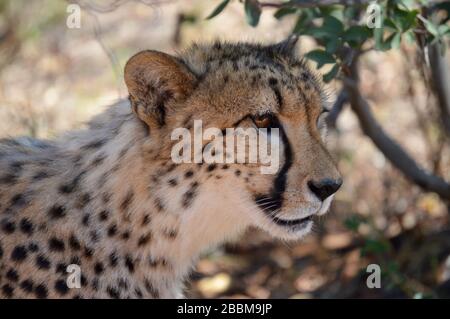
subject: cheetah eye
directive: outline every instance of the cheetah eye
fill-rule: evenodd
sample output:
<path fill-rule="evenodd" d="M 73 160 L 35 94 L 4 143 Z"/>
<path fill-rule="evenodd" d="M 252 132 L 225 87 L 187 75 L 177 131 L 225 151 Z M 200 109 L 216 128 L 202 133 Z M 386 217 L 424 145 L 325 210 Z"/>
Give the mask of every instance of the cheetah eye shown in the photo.
<path fill-rule="evenodd" d="M 258 115 L 252 116 L 252 119 L 255 125 L 259 128 L 269 128 L 273 126 L 273 118 L 271 114 L 261 114 L 263 115 Z"/>

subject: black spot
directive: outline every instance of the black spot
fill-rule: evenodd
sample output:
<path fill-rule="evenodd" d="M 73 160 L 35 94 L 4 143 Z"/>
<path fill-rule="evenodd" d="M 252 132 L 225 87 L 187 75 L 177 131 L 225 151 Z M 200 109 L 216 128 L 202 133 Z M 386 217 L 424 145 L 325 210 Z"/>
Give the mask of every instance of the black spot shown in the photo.
<path fill-rule="evenodd" d="M 29 279 L 27 279 L 25 280 L 20 283 L 20 287 L 26 292 L 31 293 L 33 290 L 33 282 Z"/>
<path fill-rule="evenodd" d="M 276 78 L 270 77 L 269 80 L 269 86 L 274 86 L 278 84 L 278 80 Z"/>
<path fill-rule="evenodd" d="M 12 206 L 16 206 L 21 207 L 25 205 L 26 204 L 26 200 L 24 196 L 21 194 L 16 194 L 16 195 L 12 197 L 10 204 Z"/>
<path fill-rule="evenodd" d="M 54 237 L 51 237 L 49 241 L 49 247 L 51 251 L 60 251 L 58 252 L 64 251 L 65 247 L 65 246 L 64 242 Z"/>
<path fill-rule="evenodd" d="M 129 286 L 129 285 L 128 281 L 124 278 L 119 278 L 118 282 L 117 284 L 119 288 L 126 290 L 128 290 Z"/>
<path fill-rule="evenodd" d="M 120 298 L 120 295 L 118 290 L 111 286 L 108 286 L 107 291 L 108 295 L 112 298 L 116 299 Z"/>
<path fill-rule="evenodd" d="M 85 193 L 83 193 L 80 197 L 79 196 L 75 205 L 75 207 L 79 209 L 83 209 L 91 200 L 91 198 L 89 194 Z"/>
<path fill-rule="evenodd" d="M 191 204 L 195 197 L 197 193 L 198 184 L 197 182 L 193 182 L 191 185 L 190 189 L 183 194 L 182 201 L 182 205 L 184 208 L 188 208 Z"/>
<path fill-rule="evenodd" d="M 34 175 L 33 175 L 32 179 L 35 181 L 38 181 L 49 177 L 50 176 L 48 172 L 44 171 L 40 171 L 38 172 Z"/>
<path fill-rule="evenodd" d="M 92 281 L 91 285 L 94 290 L 97 291 L 98 291 L 99 286 L 99 282 L 98 278 L 94 278 Z"/>
<path fill-rule="evenodd" d="M 155 201 L 155 205 L 158 212 L 160 212 L 164 211 L 164 205 L 161 199 L 160 198 L 156 198 Z"/>
<path fill-rule="evenodd" d="M 173 187 L 176 186 L 177 186 L 178 182 L 177 182 L 176 178 L 173 178 L 169 180 L 168 183 L 169 185 Z"/>
<path fill-rule="evenodd" d="M 135 288 L 135 293 L 138 299 L 139 298 L 143 298 L 143 294 L 141 290 L 139 288 Z"/>
<path fill-rule="evenodd" d="M 39 250 L 39 246 L 35 243 L 33 242 L 29 244 L 28 247 L 29 251 L 32 252 L 37 252 Z"/>
<path fill-rule="evenodd" d="M 191 178 L 194 174 L 195 173 L 191 170 L 187 170 L 189 171 L 186 171 L 185 176 L 185 178 Z"/>
<path fill-rule="evenodd" d="M 138 246 L 142 246 L 147 244 L 150 240 L 151 238 L 151 234 L 146 234 L 148 235 L 143 235 L 139 238 L 138 242 Z"/>
<path fill-rule="evenodd" d="M 64 207 L 59 205 L 58 205 L 51 207 L 48 213 L 51 218 L 54 219 L 59 219 L 64 217 L 65 215 L 66 217 L 66 212 Z"/>
<path fill-rule="evenodd" d="M 0 178 L 0 184 L 12 184 L 16 182 L 17 178 L 17 176 L 13 174 L 7 174 L 1 177 Z"/>
<path fill-rule="evenodd" d="M 34 290 L 34 292 L 37 298 L 42 299 L 47 298 L 48 294 L 48 290 L 47 287 L 43 284 L 39 284 L 41 285 L 36 286 Z"/>
<path fill-rule="evenodd" d="M 55 286 L 54 286 L 56 291 L 61 295 L 66 295 L 69 290 L 65 281 L 61 279 L 60 279 L 55 282 Z"/>
<path fill-rule="evenodd" d="M 114 224 L 110 226 L 107 231 L 109 237 L 112 237 L 116 235 L 117 231 L 117 226 Z"/>
<path fill-rule="evenodd" d="M 114 267 L 117 266 L 118 261 L 118 257 L 116 253 L 111 253 L 109 257 L 109 262 L 110 266 Z"/>
<path fill-rule="evenodd" d="M 122 235 L 122 239 L 127 240 L 130 238 L 130 233 L 129 231 L 125 231 Z"/>
<path fill-rule="evenodd" d="M 228 164 L 224 164 L 222 167 L 223 170 L 227 170 L 229 167 L 229 165 Z"/>
<path fill-rule="evenodd" d="M 84 250 L 84 256 L 88 258 L 92 258 L 93 254 L 94 254 L 94 250 L 93 249 L 89 247 L 85 247 Z"/>
<path fill-rule="evenodd" d="M 170 165 L 169 166 L 166 171 L 166 173 L 172 172 L 176 167 L 177 165 L 173 163 Z"/>
<path fill-rule="evenodd" d="M 174 239 L 176 238 L 178 233 L 177 232 L 175 229 L 170 229 L 172 230 L 165 230 L 163 233 L 166 237 L 170 239 Z"/>
<path fill-rule="evenodd" d="M 94 266 L 94 270 L 97 275 L 101 275 L 99 274 L 103 273 L 104 269 L 104 267 L 102 263 L 101 262 L 97 262 Z"/>
<path fill-rule="evenodd" d="M 125 258 L 125 265 L 128 269 L 130 273 L 133 273 L 134 271 L 134 264 L 132 259 L 131 256 L 127 255 Z"/>
<path fill-rule="evenodd" d="M 7 273 L 6 274 L 6 278 L 10 280 L 10 281 L 17 282 L 19 280 L 19 276 L 16 270 L 12 269 L 9 269 Z"/>
<path fill-rule="evenodd" d="M 158 299 L 160 297 L 159 292 L 147 278 L 145 281 L 145 287 L 147 291 L 153 298 Z"/>
<path fill-rule="evenodd" d="M 4 232 L 8 234 L 12 234 L 15 231 L 16 227 L 15 223 L 11 221 L 6 220 L 2 220 L 1 224 L 1 228 Z"/>
<path fill-rule="evenodd" d="M 151 220 L 150 216 L 147 214 L 145 215 L 144 216 L 142 221 L 142 225 L 144 226 L 149 224 Z"/>
<path fill-rule="evenodd" d="M 103 203 L 107 204 L 107 202 L 108 204 L 112 196 L 110 193 L 106 192 L 102 194 L 102 199 Z"/>
<path fill-rule="evenodd" d="M 87 286 L 88 282 L 86 277 L 83 275 L 81 275 L 80 280 L 82 286 Z"/>
<path fill-rule="evenodd" d="M 106 210 L 104 210 L 100 212 L 99 215 L 99 220 L 101 221 L 105 221 L 107 220 L 109 216 L 109 212 Z"/>
<path fill-rule="evenodd" d="M 94 230 L 92 230 L 91 232 L 90 230 L 90 235 L 91 241 L 95 243 L 99 241 L 100 237 L 100 235 L 98 231 Z"/>
<path fill-rule="evenodd" d="M 82 220 L 82 224 L 85 226 L 89 226 L 89 222 L 90 218 L 89 213 L 88 215 L 87 213 L 83 215 Z"/>
<path fill-rule="evenodd" d="M 129 207 L 132 202 L 134 197 L 134 193 L 131 191 L 129 191 L 126 196 L 123 200 L 121 204 L 120 203 L 120 208 L 122 211 L 126 211 Z"/>
<path fill-rule="evenodd" d="M 16 246 L 12 252 L 11 254 L 11 258 L 13 261 L 17 261 L 20 262 L 26 259 L 27 257 L 27 251 L 25 247 L 23 246 Z"/>
<path fill-rule="evenodd" d="M 207 167 L 207 171 L 210 172 L 216 169 L 217 165 L 218 164 L 212 163 L 214 164 L 209 164 Z"/>
<path fill-rule="evenodd" d="M 235 173 L 236 176 L 240 176 L 241 175 L 241 171 L 240 170 L 236 170 Z"/>
<path fill-rule="evenodd" d="M 72 234 L 69 239 L 69 245 L 72 249 L 76 250 L 80 250 L 81 249 L 81 245 L 79 241 L 76 237 L 76 236 Z"/>
<path fill-rule="evenodd" d="M 49 260 L 44 256 L 42 255 L 38 255 L 36 259 L 36 265 L 37 265 L 39 269 L 47 270 L 50 269 L 51 264 Z"/>
<path fill-rule="evenodd" d="M 34 227 L 32 223 L 27 219 L 22 219 L 20 223 L 20 228 L 22 232 L 29 235 L 33 233 Z"/>
<path fill-rule="evenodd" d="M 81 260 L 79 256 L 75 256 L 71 257 L 71 258 L 69 263 L 72 264 L 79 265 L 81 264 Z"/>
<path fill-rule="evenodd" d="M 150 267 L 154 268 L 157 267 L 168 267 L 169 265 L 168 261 L 166 259 L 162 258 L 155 258 L 151 256 L 150 255 L 149 262 Z"/>
<path fill-rule="evenodd" d="M 64 276 L 67 272 L 67 264 L 63 263 L 58 263 L 56 267 L 56 272 L 59 273 L 63 274 Z M 76 264 L 78 263 L 74 263 L 72 264 Z"/>
<path fill-rule="evenodd" d="M 4 295 L 8 298 L 11 298 L 13 295 L 14 289 L 8 284 L 6 284 L 2 286 L 2 291 Z"/>
<path fill-rule="evenodd" d="M 104 161 L 106 157 L 105 156 L 101 154 L 102 155 L 99 155 L 92 161 L 91 166 L 95 167 L 101 165 Z"/>
<path fill-rule="evenodd" d="M 61 185 L 59 188 L 59 191 L 64 194 L 68 194 L 73 192 L 77 187 L 81 179 L 86 172 L 84 171 L 83 171 L 73 178 L 69 183 Z"/>

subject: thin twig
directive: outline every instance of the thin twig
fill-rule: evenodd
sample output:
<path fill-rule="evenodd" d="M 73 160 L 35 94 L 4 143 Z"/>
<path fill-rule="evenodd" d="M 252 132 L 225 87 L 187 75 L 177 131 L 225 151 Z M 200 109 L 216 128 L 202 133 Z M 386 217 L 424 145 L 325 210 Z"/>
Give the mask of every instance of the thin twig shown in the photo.
<path fill-rule="evenodd" d="M 365 5 L 369 4 L 374 0 L 293 0 L 286 2 L 261 2 L 259 3 L 261 7 L 270 7 L 275 8 L 288 7 L 307 8 L 311 8 L 323 6 L 339 5 L 350 6 L 361 5 Z"/>
<path fill-rule="evenodd" d="M 435 192 L 443 199 L 449 201 L 450 199 L 450 184 L 440 177 L 428 172 L 418 164 L 407 154 L 405 150 L 388 135 L 384 131 L 373 116 L 368 103 L 362 96 L 358 87 L 358 78 L 357 59 L 355 59 L 351 66 L 351 73 L 349 77 L 344 79 L 344 85 L 349 95 L 350 105 L 358 118 L 363 131 L 374 143 L 377 147 L 392 164 L 403 173 L 406 177 L 425 190 Z"/>

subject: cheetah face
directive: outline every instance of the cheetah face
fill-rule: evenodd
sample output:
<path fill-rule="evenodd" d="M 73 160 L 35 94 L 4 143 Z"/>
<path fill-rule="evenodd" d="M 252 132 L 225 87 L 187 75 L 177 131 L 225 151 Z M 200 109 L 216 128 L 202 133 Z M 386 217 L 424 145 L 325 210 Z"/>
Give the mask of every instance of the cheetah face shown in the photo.
<path fill-rule="evenodd" d="M 183 163 L 178 164 L 182 172 L 195 171 L 199 190 L 195 203 L 187 208 L 186 214 L 204 215 L 198 221 L 209 218 L 212 224 L 216 223 L 218 228 L 256 226 L 281 239 L 299 239 L 311 230 L 315 216 L 324 214 L 328 209 L 332 199 L 342 182 L 340 175 L 324 144 L 326 110 L 321 82 L 294 53 L 295 42 L 289 41 L 267 47 L 253 44 L 239 45 L 217 43 L 212 46 L 195 46 L 179 58 L 152 51 L 141 52 L 129 60 L 125 70 L 125 77 L 133 109 L 140 119 L 148 125 L 153 136 L 153 146 L 159 145 L 158 159 L 164 158 L 169 159 L 174 142 L 170 137 L 174 129 L 182 127 L 194 132 L 194 121 L 202 120 L 203 130 L 215 128 L 226 137 L 228 128 L 255 129 L 267 129 L 258 140 L 258 147 L 264 144 L 277 146 L 279 167 L 271 174 L 260 173 L 264 163 L 226 163 L 231 148 L 226 147 L 230 140 L 220 140 L 227 150 L 214 153 L 218 163 L 208 164 Z M 219 141 L 204 139 L 200 142 L 202 151 Z M 279 139 L 272 139 L 276 129 Z"/>

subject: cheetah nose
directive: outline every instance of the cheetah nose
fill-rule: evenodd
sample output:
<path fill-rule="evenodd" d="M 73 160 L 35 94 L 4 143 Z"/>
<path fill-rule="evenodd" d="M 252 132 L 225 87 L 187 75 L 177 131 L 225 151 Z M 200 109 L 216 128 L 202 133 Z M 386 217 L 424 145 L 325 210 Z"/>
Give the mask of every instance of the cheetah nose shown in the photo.
<path fill-rule="evenodd" d="M 339 189 L 342 184 L 342 179 L 333 180 L 328 178 L 317 181 L 313 181 L 315 180 L 308 181 L 307 185 L 310 189 L 319 199 L 323 201 L 327 198 L 333 194 Z"/>

